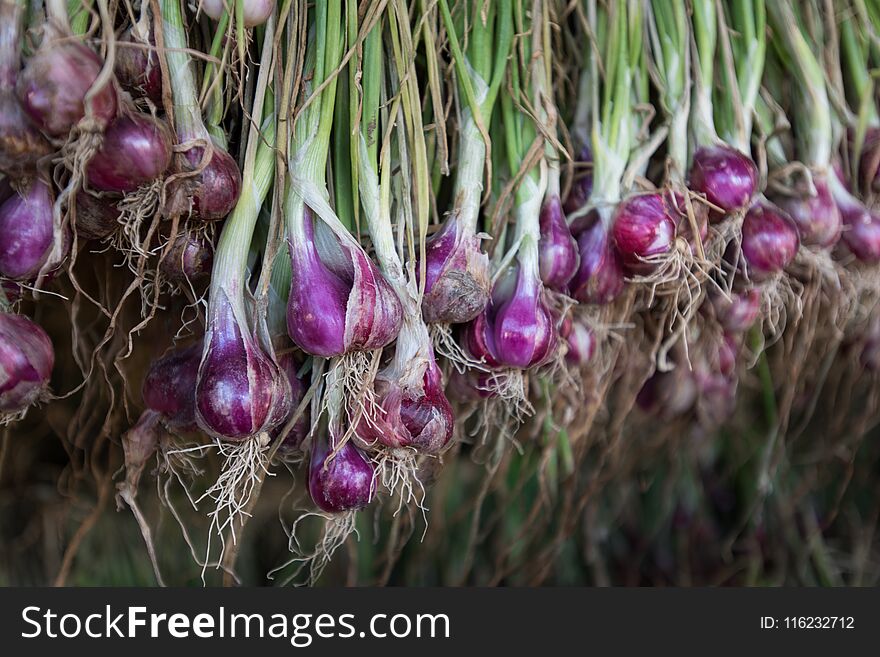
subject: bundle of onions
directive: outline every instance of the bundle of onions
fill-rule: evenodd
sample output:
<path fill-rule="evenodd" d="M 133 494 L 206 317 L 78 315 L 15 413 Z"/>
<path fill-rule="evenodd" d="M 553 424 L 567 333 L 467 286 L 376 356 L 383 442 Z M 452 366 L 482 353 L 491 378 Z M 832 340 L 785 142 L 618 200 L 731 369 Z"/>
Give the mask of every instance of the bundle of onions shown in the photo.
<path fill-rule="evenodd" d="M 173 98 L 176 141 L 186 149 L 177 155 L 174 164 L 176 176 L 168 192 L 164 213 L 168 216 L 187 216 L 207 222 L 223 219 L 235 207 L 242 189 L 241 173 L 235 161 L 225 149 L 225 145 L 216 141 L 207 130 L 202 116 L 196 88 L 192 61 L 187 52 L 186 32 L 180 0 L 162 0 L 163 33 Z"/>
<path fill-rule="evenodd" d="M 480 127 L 487 125 L 505 75 L 506 63 L 513 39 L 513 19 L 511 1 L 488 4 L 485 12 L 476 17 L 482 10 L 470 5 L 461 6 L 463 22 L 457 24 L 448 10 L 441 12 L 452 49 L 460 92 L 469 105 L 462 109 L 453 207 L 440 230 L 429 239 L 426 247 L 424 293 L 422 308 L 426 322 L 441 325 L 463 323 L 473 319 L 486 307 L 490 293 L 489 260 L 480 250 L 478 223 L 487 148 Z M 466 52 L 462 51 L 456 29 L 461 24 L 471 25 Z"/>
<path fill-rule="evenodd" d="M 591 56 L 588 68 L 592 87 L 583 86 L 582 91 L 589 94 L 591 106 L 590 117 L 592 122 L 593 186 L 589 204 L 594 208 L 588 215 L 574 221 L 571 228 L 578 242 L 580 265 L 570 283 L 571 295 L 581 303 L 606 304 L 614 300 L 623 290 L 625 281 L 621 258 L 612 238 L 614 209 L 621 198 L 621 186 L 631 147 L 633 126 L 631 111 L 633 92 L 634 66 L 640 56 L 642 3 L 626 2 L 607 7 L 605 40 L 601 45 L 607 73 L 602 90 L 598 89 L 599 70 L 597 58 Z M 594 30 L 598 29 L 599 9 L 591 2 L 589 19 Z"/>

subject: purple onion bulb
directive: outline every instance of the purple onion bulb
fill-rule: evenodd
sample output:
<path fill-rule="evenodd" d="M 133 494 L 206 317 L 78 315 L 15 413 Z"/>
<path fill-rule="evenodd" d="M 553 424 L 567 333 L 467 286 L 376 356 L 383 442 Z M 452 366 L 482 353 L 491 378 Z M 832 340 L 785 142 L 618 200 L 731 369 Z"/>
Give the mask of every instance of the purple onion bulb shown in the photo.
<path fill-rule="evenodd" d="M 779 197 L 774 199 L 778 206 L 787 212 L 796 225 L 802 245 L 827 248 L 835 244 L 840 236 L 842 223 L 839 211 L 833 200 L 828 182 L 824 176 L 814 174 L 813 181 L 816 194 L 805 193 L 799 196 Z"/>
<path fill-rule="evenodd" d="M 309 467 L 308 490 L 313 501 L 322 510 L 331 513 L 337 513 L 364 508 L 371 500 L 375 490 L 374 469 L 366 455 L 350 440 L 345 443 L 333 457 L 332 448 L 326 437 L 316 435 L 313 441 Z"/>
<path fill-rule="evenodd" d="M 168 191 L 168 201 L 163 211 L 166 216 L 182 216 L 206 222 L 218 221 L 226 217 L 236 205 L 241 191 L 241 173 L 235 161 L 222 147 L 214 143 L 208 160 L 202 169 L 202 160 L 205 155 L 205 149 L 199 146 L 191 148 L 177 158 L 176 168 L 179 173 L 193 173 L 176 179 Z"/>
<path fill-rule="evenodd" d="M 214 250 L 214 245 L 207 236 L 184 230 L 176 235 L 170 250 L 165 256 L 160 265 L 162 273 L 171 281 L 180 285 L 187 285 L 207 277 L 212 273 Z"/>
<path fill-rule="evenodd" d="M 163 103 L 163 89 L 161 69 L 155 49 L 155 43 L 150 21 L 147 22 L 149 33 L 147 39 L 134 32 L 141 29 L 139 23 L 137 27 L 126 30 L 120 38 L 117 44 L 115 60 L 115 72 L 120 85 L 134 97 L 146 97 L 160 109 Z"/>
<path fill-rule="evenodd" d="M 6 312 L 0 312 L 0 412 L 7 414 L 16 414 L 25 410 L 43 397 L 47 389 L 54 364 L 54 349 L 46 332 L 38 325 L 26 317 Z"/>
<path fill-rule="evenodd" d="M 426 322 L 454 324 L 464 323 L 472 320 L 482 312 L 487 305 L 490 292 L 489 265 L 487 256 L 480 251 L 479 238 L 473 235 L 465 235 L 459 222 L 451 214 L 439 230 L 426 241 L 426 269 L 425 292 L 422 305 L 423 316 Z"/>
<path fill-rule="evenodd" d="M 15 194 L 0 205 L 0 276 L 23 281 L 35 279 L 45 265 L 51 253 L 54 242 L 53 197 L 49 185 L 39 179 L 34 179 L 26 188 Z"/>
<path fill-rule="evenodd" d="M 170 165 L 172 154 L 172 137 L 164 122 L 146 114 L 135 113 L 120 116 L 111 122 L 105 131 L 103 143 L 88 163 L 86 171 L 89 186 L 100 191 L 120 193 L 129 193 L 160 177 Z"/>
<path fill-rule="evenodd" d="M 195 429 L 195 394 L 197 378 L 202 355 L 202 343 L 199 341 L 186 347 L 175 349 L 153 363 L 147 373 L 142 388 L 142 395 L 147 408 L 162 414 L 169 426 L 186 430 Z"/>
<path fill-rule="evenodd" d="M 578 270 L 570 283 L 570 290 L 574 298 L 582 303 L 605 305 L 616 299 L 623 290 L 625 285 L 623 262 L 598 214 L 594 212 L 586 218 L 585 225 L 576 235 L 580 257 L 580 264 Z"/>
<path fill-rule="evenodd" d="M 694 191 L 705 195 L 707 200 L 721 211 L 712 209 L 709 217 L 714 221 L 723 220 L 725 216 L 742 211 L 749 207 L 758 185 L 758 173 L 756 165 L 749 156 L 729 146 L 718 144 L 698 148 L 694 154 L 688 180 L 688 186 Z"/>
<path fill-rule="evenodd" d="M 243 10 L 243 22 L 245 27 L 250 28 L 263 24 L 273 12 L 275 8 L 275 0 L 242 0 Z M 220 20 L 224 12 L 231 9 L 232 4 L 225 0 L 201 0 L 200 6 L 204 13 L 215 20 Z"/>
<path fill-rule="evenodd" d="M 196 386 L 196 419 L 199 426 L 210 435 L 232 441 L 245 439 L 278 426 L 290 414 L 291 392 L 286 376 L 269 354 L 264 351 L 249 332 L 243 318 L 244 310 L 235 308 L 222 289 L 215 292 L 211 300 L 211 314 Z"/>
<path fill-rule="evenodd" d="M 541 279 L 546 287 L 559 291 L 565 291 L 579 264 L 579 255 L 576 242 L 573 237 L 563 214 L 561 203 L 558 196 L 554 195 L 545 200 L 540 213 L 540 230 L 539 253 Z"/>
<path fill-rule="evenodd" d="M 762 281 L 781 273 L 795 257 L 800 244 L 797 229 L 792 219 L 782 210 L 768 201 L 760 200 L 753 204 L 743 219 L 741 249 L 749 278 L 754 281 Z"/>
<path fill-rule="evenodd" d="M 671 252 L 674 248 L 676 232 L 675 222 L 667 212 L 663 195 L 659 193 L 633 195 L 619 204 L 615 212 L 612 233 L 614 244 L 628 270 L 633 273 L 643 274 L 652 272 L 658 265 L 657 258 Z"/>
<path fill-rule="evenodd" d="M 18 98 L 24 111 L 38 128 L 51 137 L 62 138 L 85 116 L 85 98 L 104 65 L 98 56 L 81 42 L 47 37 L 46 41 L 27 63 L 18 78 L 16 89 Z M 92 117 L 100 128 L 104 127 L 115 117 L 117 110 L 117 94 L 111 80 L 91 98 Z"/>

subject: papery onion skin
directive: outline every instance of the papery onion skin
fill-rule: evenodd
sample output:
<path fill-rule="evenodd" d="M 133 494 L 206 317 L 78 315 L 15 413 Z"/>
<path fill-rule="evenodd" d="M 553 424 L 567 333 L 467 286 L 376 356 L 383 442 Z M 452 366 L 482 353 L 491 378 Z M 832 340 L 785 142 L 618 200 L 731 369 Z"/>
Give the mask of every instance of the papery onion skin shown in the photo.
<path fill-rule="evenodd" d="M 211 314 L 196 386 L 196 419 L 199 426 L 210 435 L 232 441 L 242 440 L 277 427 L 289 414 L 291 399 L 290 387 L 286 377 L 273 360 L 257 343 L 240 322 L 234 307 L 221 289 L 211 300 Z"/>
<path fill-rule="evenodd" d="M 161 262 L 160 268 L 163 274 L 176 284 L 187 285 L 206 278 L 210 275 L 213 267 L 214 245 L 205 235 L 201 235 L 188 231 L 181 231 L 175 238 L 170 250 Z"/>
<path fill-rule="evenodd" d="M 161 108 L 163 103 L 163 89 L 161 68 L 156 53 L 152 30 L 147 40 L 137 37 L 130 28 L 124 32 L 117 45 L 115 60 L 115 72 L 121 86 L 135 97 L 146 97 L 157 107 Z"/>
<path fill-rule="evenodd" d="M 343 242 L 334 235 L 318 235 L 310 210 L 306 209 L 303 221 L 303 235 L 298 243 L 289 242 L 292 272 L 287 311 L 288 333 L 295 344 L 308 353 L 323 357 L 338 356 L 357 351 L 368 351 L 384 347 L 395 339 L 401 327 L 403 311 L 399 298 L 377 267 L 360 246 L 353 242 Z M 324 239 L 325 253 L 318 249 L 318 239 Z M 319 230 L 332 231 L 320 225 Z"/>
<path fill-rule="evenodd" d="M 325 436 L 315 435 L 313 442 L 309 465 L 308 490 L 313 501 L 321 510 L 332 513 L 363 509 L 371 501 L 375 488 L 374 468 L 362 451 L 350 440 L 340 447 L 336 454 L 331 456 L 333 448 Z M 338 444 L 333 439 L 333 445 Z"/>
<path fill-rule="evenodd" d="M 37 276 L 46 263 L 52 249 L 54 238 L 53 205 L 54 200 L 49 185 L 39 179 L 35 179 L 23 189 L 6 200 L 0 207 L 0 276 L 23 281 L 31 280 Z"/>
<path fill-rule="evenodd" d="M 586 367 L 592 360 L 596 350 L 596 337 L 592 330 L 583 323 L 578 321 L 572 321 L 570 330 L 565 337 L 567 348 L 565 359 L 568 364 L 574 367 Z"/>
<path fill-rule="evenodd" d="M 741 249 L 749 278 L 754 281 L 762 281 L 781 273 L 794 258 L 800 245 L 800 241 L 795 223 L 784 211 L 764 199 L 752 205 L 743 220 Z"/>
<path fill-rule="evenodd" d="M 152 410 L 161 413 L 169 426 L 186 430 L 196 429 L 195 416 L 195 390 L 202 354 L 202 342 L 198 341 L 188 346 L 173 350 L 161 358 L 154 361 L 147 373 L 142 388 L 142 396 L 147 407 Z"/>
<path fill-rule="evenodd" d="M 121 199 L 112 195 L 99 197 L 82 190 L 76 194 L 75 218 L 73 223 L 79 240 L 99 240 L 110 236 L 119 226 L 118 220 L 122 213 L 116 205 Z"/>
<path fill-rule="evenodd" d="M 460 224 L 454 216 L 449 216 L 438 232 L 434 233 L 426 242 L 426 269 L 425 292 L 422 304 L 423 316 L 426 322 L 456 324 L 468 322 L 481 313 L 488 303 L 490 288 L 488 257 L 479 250 L 479 237 L 463 235 Z"/>
<path fill-rule="evenodd" d="M 554 195 L 544 200 L 540 214 L 540 229 L 539 256 L 541 279 L 546 287 L 559 291 L 565 291 L 579 264 L 579 255 L 576 242 L 566 222 L 559 197 Z"/>
<path fill-rule="evenodd" d="M 50 40 L 43 44 L 28 62 L 18 78 L 16 88 L 18 98 L 24 111 L 37 127 L 49 136 L 59 138 L 66 136 L 70 131 L 85 115 L 84 98 L 97 78 L 103 65 L 98 55 L 80 42 L 68 40 Z M 111 80 L 91 98 L 91 117 L 97 124 L 98 128 L 103 129 L 117 114 L 117 94 Z"/>
<path fill-rule="evenodd" d="M 6 312 L 0 312 L 0 412 L 7 414 L 15 414 L 23 411 L 41 399 L 46 393 L 54 364 L 54 349 L 46 332 L 38 325 L 26 317 Z"/>
<path fill-rule="evenodd" d="M 242 182 L 240 169 L 233 158 L 220 145 L 214 144 L 208 160 L 202 169 L 202 160 L 205 156 L 205 148 L 198 146 L 191 148 L 177 158 L 177 170 L 178 174 L 192 173 L 192 175 L 183 175 L 176 179 L 168 191 L 168 200 L 163 211 L 166 217 L 180 216 L 205 222 L 219 221 L 227 216 L 235 206 L 240 195 Z"/>
<path fill-rule="evenodd" d="M 688 185 L 693 191 L 704 194 L 708 202 L 720 210 L 711 209 L 709 217 L 714 221 L 720 221 L 729 215 L 747 209 L 757 190 L 758 182 L 758 172 L 755 163 L 745 154 L 729 146 L 719 144 L 708 146 L 702 146 L 695 151 L 688 179 Z"/>
<path fill-rule="evenodd" d="M 170 165 L 172 154 L 172 137 L 164 122 L 145 114 L 120 115 L 110 123 L 105 131 L 102 144 L 87 165 L 87 180 L 90 187 L 99 191 L 119 193 L 129 193 L 160 177 Z"/>

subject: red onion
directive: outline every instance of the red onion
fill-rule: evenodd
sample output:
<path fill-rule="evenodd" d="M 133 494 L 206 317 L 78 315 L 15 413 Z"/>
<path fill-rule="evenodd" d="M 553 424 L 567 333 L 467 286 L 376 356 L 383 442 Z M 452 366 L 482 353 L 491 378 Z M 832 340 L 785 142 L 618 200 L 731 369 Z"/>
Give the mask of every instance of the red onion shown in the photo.
<path fill-rule="evenodd" d="M 184 231 L 177 234 L 170 250 L 162 261 L 160 266 L 163 274 L 174 283 L 186 285 L 209 276 L 213 268 L 214 245 L 205 235 L 199 235 L 189 231 Z"/>
<path fill-rule="evenodd" d="M 265 23 L 275 8 L 275 0 L 242 0 L 244 26 L 250 28 Z M 233 2 L 229 0 L 201 0 L 199 5 L 206 15 L 215 20 L 220 20 L 224 12 L 227 11 L 234 16 Z"/>
<path fill-rule="evenodd" d="M 191 148 L 177 158 L 176 168 L 179 173 L 198 172 L 176 179 L 169 187 L 169 199 L 164 210 L 166 216 L 185 216 L 206 222 L 222 220 L 232 211 L 239 197 L 241 189 L 241 174 L 235 160 L 221 147 L 214 142 L 208 162 L 201 168 L 206 149 L 200 146 Z"/>
<path fill-rule="evenodd" d="M 312 499 L 318 507 L 327 512 L 336 513 L 364 508 L 370 502 L 375 490 L 374 472 L 373 465 L 360 449 L 349 439 L 334 456 L 330 454 L 338 443 L 338 437 L 331 435 L 329 441 L 326 436 L 316 435 L 313 441 L 309 467 L 308 490 Z"/>
<path fill-rule="evenodd" d="M 66 39 L 57 39 L 47 36 L 40 48 L 28 62 L 18 78 L 16 90 L 20 102 L 25 112 L 39 129 L 53 137 L 63 138 L 85 115 L 84 99 L 101 71 L 102 63 L 99 57 L 83 43 Z M 93 96 L 91 102 L 92 117 L 102 129 L 117 113 L 117 97 L 113 83 L 109 82 Z"/>
<path fill-rule="evenodd" d="M 320 219 L 316 231 L 311 211 L 306 208 L 299 228 L 301 232 L 289 244 L 292 272 L 287 314 L 289 336 L 306 353 L 324 357 L 338 356 L 355 351 L 366 351 L 381 348 L 393 341 L 399 332 L 402 318 L 401 303 L 395 292 L 363 249 L 350 236 L 342 238 L 333 234 Z"/>
<path fill-rule="evenodd" d="M 875 264 L 880 261 L 880 217 L 870 211 L 848 191 L 836 172 L 832 172 L 829 181 L 833 198 L 841 217 L 844 229 L 840 239 L 847 248 L 859 261 L 869 264 Z"/>
<path fill-rule="evenodd" d="M 796 225 L 802 245 L 824 248 L 830 247 L 838 241 L 841 231 L 841 217 L 832 197 L 829 187 L 829 183 L 823 175 L 813 175 L 813 182 L 815 190 L 814 194 L 806 193 L 796 196 L 781 196 L 774 199 L 779 206 L 788 213 Z"/>
<path fill-rule="evenodd" d="M 34 179 L 27 187 L 4 202 L 0 207 L 0 275 L 9 278 L 24 281 L 35 279 L 45 266 L 51 253 L 54 242 L 53 201 L 50 187 L 40 179 Z"/>
<path fill-rule="evenodd" d="M 705 203 L 695 202 L 690 204 L 690 210 L 693 214 L 693 222 L 698 230 L 695 237 L 687 201 L 681 193 L 669 190 L 663 195 L 667 214 L 671 217 L 676 229 L 676 235 L 687 241 L 693 253 L 698 253 L 697 242 L 705 243 L 708 233 L 708 223 L 709 209 Z"/>
<path fill-rule="evenodd" d="M 456 324 L 472 320 L 485 308 L 488 301 L 490 287 L 487 256 L 480 251 L 479 238 L 465 233 L 454 215 L 449 215 L 440 230 L 428 239 L 426 245 L 426 269 L 425 292 L 422 304 L 423 316 L 426 322 Z"/>
<path fill-rule="evenodd" d="M 646 412 L 665 419 L 671 419 L 679 417 L 692 410 L 697 400 L 697 384 L 692 372 L 683 366 L 679 366 L 668 372 L 656 372 L 647 380 L 638 394 L 636 400 L 640 408 Z"/>
<path fill-rule="evenodd" d="M 464 342 L 475 358 L 482 358 L 491 366 L 500 366 L 526 370 L 549 361 L 558 342 L 553 316 L 544 298 L 543 288 L 539 278 L 529 265 L 530 256 L 520 257 L 518 264 L 512 266 L 496 284 L 489 304 L 484 312 L 464 328 Z"/>
<path fill-rule="evenodd" d="M 116 205 L 120 199 L 112 195 L 99 197 L 83 190 L 79 190 L 76 195 L 75 216 L 73 221 L 78 238 L 82 240 L 99 240 L 110 236 L 119 226 L 118 220 L 121 214 Z"/>
<path fill-rule="evenodd" d="M 573 297 L 582 303 L 603 304 L 611 303 L 622 291 L 625 285 L 623 265 L 620 255 L 615 248 L 607 230 L 596 211 L 585 217 L 584 226 L 576 235 L 580 257 L 580 266 L 570 283 L 570 290 Z"/>
<path fill-rule="evenodd" d="M 0 312 L 0 411 L 4 414 L 14 414 L 22 412 L 40 399 L 46 393 L 54 363 L 54 349 L 48 336 L 42 328 L 26 317 L 6 312 Z"/>
<path fill-rule="evenodd" d="M 89 186 L 100 191 L 123 193 L 133 192 L 139 187 L 160 177 L 170 165 L 172 153 L 172 137 L 164 122 L 149 115 L 136 113 L 117 117 L 106 129 L 102 145 L 88 163 L 86 171 Z"/>
<path fill-rule="evenodd" d="M 262 349 L 253 335 L 249 332 L 242 303 L 233 304 L 222 289 L 212 290 L 209 321 L 196 387 L 196 419 L 199 426 L 210 435 L 229 440 L 243 440 L 276 427 L 289 415 L 291 394 L 287 378 L 270 355 Z"/>
<path fill-rule="evenodd" d="M 659 193 L 634 195 L 620 203 L 616 209 L 612 234 L 615 246 L 626 267 L 633 273 L 648 273 L 656 268 L 658 264 L 657 258 L 669 253 L 674 247 L 676 228 L 675 223 L 667 212 L 663 195 Z"/>
<path fill-rule="evenodd" d="M 707 200 L 722 211 L 712 210 L 709 217 L 715 221 L 721 221 L 725 216 L 747 209 L 757 189 L 758 173 L 756 165 L 747 155 L 727 145 L 718 144 L 698 148 L 694 154 L 687 184 L 692 190 L 705 195 Z"/>
<path fill-rule="evenodd" d="M 798 231 L 792 219 L 782 210 L 765 199 L 759 199 L 748 211 L 743 220 L 741 249 L 748 277 L 754 281 L 761 281 L 781 273 L 794 257 L 799 247 Z"/>
<path fill-rule="evenodd" d="M 756 288 L 750 288 L 740 292 L 731 292 L 729 298 L 719 293 L 712 295 L 712 302 L 718 321 L 725 330 L 731 333 L 744 333 L 754 324 L 760 312 L 761 306 L 761 291 Z"/>
<path fill-rule="evenodd" d="M 115 73 L 122 87 L 135 97 L 146 97 L 160 108 L 163 103 L 163 90 L 161 69 L 155 49 L 155 42 L 150 20 L 139 22 L 132 28 L 125 31 L 118 40 L 115 58 Z"/>
<path fill-rule="evenodd" d="M 15 87 L 20 65 L 22 3 L 5 0 L 0 4 L 0 172 L 12 176 L 19 177 L 33 170 L 38 160 L 51 152 L 51 146 L 33 125 L 27 119 L 15 95 Z"/>
<path fill-rule="evenodd" d="M 175 349 L 153 363 L 145 378 L 142 389 L 142 396 L 147 407 L 153 411 L 161 413 L 170 427 L 185 430 L 195 429 L 195 394 L 197 377 L 202 354 L 202 342 L 198 341 L 186 347 Z"/>
<path fill-rule="evenodd" d="M 545 199 L 540 214 L 540 237 L 539 246 L 541 279 L 546 287 L 559 291 L 566 291 L 569 282 L 577 270 L 579 263 L 579 256 L 576 243 L 567 224 L 563 214 L 560 200 L 558 196 L 554 195 Z"/>

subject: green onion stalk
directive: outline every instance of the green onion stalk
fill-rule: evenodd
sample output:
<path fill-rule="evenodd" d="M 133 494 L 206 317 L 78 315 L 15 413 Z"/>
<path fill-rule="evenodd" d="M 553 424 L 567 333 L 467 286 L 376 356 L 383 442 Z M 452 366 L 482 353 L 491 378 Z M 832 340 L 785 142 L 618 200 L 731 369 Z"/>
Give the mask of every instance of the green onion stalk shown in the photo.
<path fill-rule="evenodd" d="M 513 37 L 513 8 L 510 0 L 487 3 L 459 3 L 454 17 L 446 0 L 440 0 L 439 6 L 453 58 L 460 103 L 459 114 L 459 138 L 452 208 L 442 226 L 427 242 L 422 310 L 426 321 L 437 326 L 439 348 L 454 361 L 460 361 L 461 352 L 447 348 L 452 342 L 448 326 L 473 320 L 487 306 L 490 290 L 489 260 L 480 250 L 481 236 L 478 232 L 484 173 L 492 159 L 487 157 L 490 148 L 489 131 L 493 109 L 502 83 Z M 466 36 L 466 51 L 461 45 Z"/>

